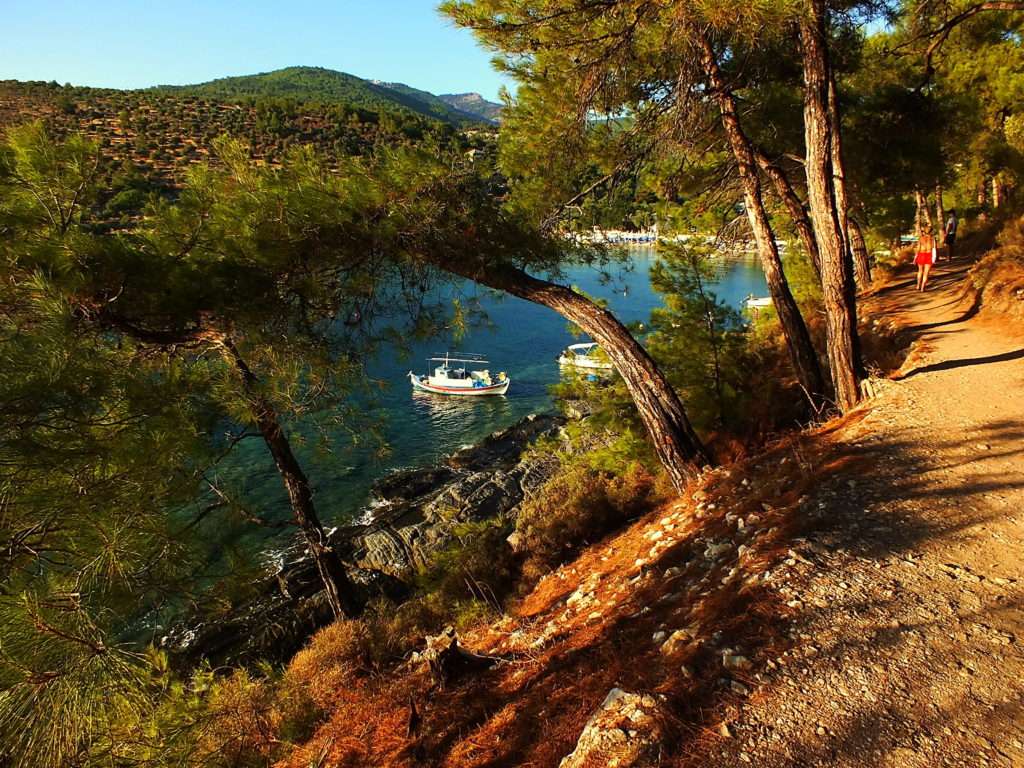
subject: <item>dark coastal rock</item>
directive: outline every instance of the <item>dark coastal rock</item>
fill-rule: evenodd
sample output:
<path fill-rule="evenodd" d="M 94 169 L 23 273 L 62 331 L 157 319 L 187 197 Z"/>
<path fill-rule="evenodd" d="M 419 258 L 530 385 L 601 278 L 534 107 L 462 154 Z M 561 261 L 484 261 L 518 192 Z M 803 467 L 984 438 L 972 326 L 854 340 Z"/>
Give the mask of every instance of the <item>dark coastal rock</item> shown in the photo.
<path fill-rule="evenodd" d="M 492 434 L 479 445 L 461 450 L 449 459 L 451 476 L 432 487 L 423 484 L 419 496 L 408 498 L 405 484 L 397 484 L 401 494 L 392 498 L 380 497 L 372 522 L 344 529 L 338 533 L 344 557 L 360 567 L 379 570 L 402 579 L 414 568 L 429 562 L 431 556 L 451 541 L 454 527 L 461 523 L 512 516 L 520 503 L 547 480 L 558 464 L 550 454 L 523 456 L 523 451 L 540 437 L 557 435 L 564 422 L 559 416 L 529 416 L 507 430 Z"/>
<path fill-rule="evenodd" d="M 373 498 L 383 500 L 410 500 L 423 495 L 434 489 L 443 485 L 453 477 L 454 473 L 450 467 L 443 465 L 430 467 L 402 470 L 392 472 L 375 482 L 371 488 L 371 494 Z"/>
<path fill-rule="evenodd" d="M 475 445 L 460 449 L 450 456 L 447 462 L 449 466 L 462 469 L 490 469 L 502 466 L 510 466 L 518 462 L 524 449 L 541 437 L 549 435 L 565 423 L 565 418 L 552 414 L 531 414 L 507 429 L 494 432 Z"/>
<path fill-rule="evenodd" d="M 331 533 L 331 542 L 341 556 L 361 593 L 356 597 L 361 604 L 381 595 L 399 601 L 409 592 L 405 579 L 452 541 L 455 527 L 461 523 L 514 516 L 517 506 L 546 482 L 558 466 L 552 453 L 534 452 L 524 457 L 524 450 L 541 437 L 557 436 L 566 420 L 556 415 L 530 415 L 506 430 L 491 434 L 477 445 L 459 450 L 443 464 L 427 468 L 395 471 L 373 485 L 374 505 L 367 511 L 370 521 L 339 528 Z M 300 539 L 275 554 L 276 568 L 255 589 L 257 597 L 222 616 L 187 622 L 165 634 L 160 644 L 185 666 L 206 658 L 215 664 L 235 664 L 264 659 L 283 661 L 298 651 L 311 634 L 334 619 L 324 598 L 319 576 Z"/>
<path fill-rule="evenodd" d="M 257 597 L 222 616 L 211 616 L 202 621 L 179 624 L 159 639 L 159 645 L 168 650 L 177 666 L 189 669 L 205 659 L 215 667 L 241 665 L 258 661 L 281 663 L 292 657 L 316 630 L 332 622 L 334 617 L 321 586 L 315 566 L 310 562 L 297 562 L 284 574 L 272 575 L 257 587 Z M 375 597 L 384 596 L 399 602 L 407 596 L 408 588 L 402 581 L 380 572 L 353 568 L 348 574 L 358 590 L 357 602 L 364 603 Z"/>

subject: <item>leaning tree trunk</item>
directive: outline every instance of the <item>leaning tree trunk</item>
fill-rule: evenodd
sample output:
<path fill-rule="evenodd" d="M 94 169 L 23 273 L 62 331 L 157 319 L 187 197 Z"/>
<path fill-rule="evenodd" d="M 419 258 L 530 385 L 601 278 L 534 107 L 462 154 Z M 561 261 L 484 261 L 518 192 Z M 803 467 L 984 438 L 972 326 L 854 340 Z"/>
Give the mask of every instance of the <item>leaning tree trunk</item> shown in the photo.
<path fill-rule="evenodd" d="M 226 356 L 242 377 L 245 390 L 250 399 L 253 418 L 272 456 L 286 489 L 295 520 L 305 539 L 309 552 L 315 563 L 324 585 L 328 601 L 336 617 L 354 617 L 360 610 L 353 597 L 354 588 L 337 554 L 330 545 L 316 511 L 309 482 L 293 452 L 273 406 L 259 391 L 257 378 L 230 339 L 222 336 L 218 341 Z"/>
<path fill-rule="evenodd" d="M 814 237 L 813 228 L 806 209 L 784 172 L 774 163 L 769 159 L 759 147 L 753 147 L 756 160 L 759 167 L 772 183 L 778 196 L 784 204 L 811 262 L 819 281 L 821 274 L 820 255 L 817 243 Z"/>
<path fill-rule="evenodd" d="M 737 165 L 744 193 L 745 207 L 769 290 L 784 333 L 791 362 L 798 379 L 813 407 L 819 408 L 825 393 L 825 386 L 817 356 L 805 323 L 785 277 L 776 239 L 764 204 L 761 183 L 751 142 L 742 129 L 733 95 L 728 89 L 719 67 L 717 56 L 709 40 L 702 35 L 700 39 L 703 67 L 712 87 L 713 95 L 719 107 L 722 123 Z"/>
<path fill-rule="evenodd" d="M 804 96 L 804 111 L 806 152 L 805 165 L 811 219 L 820 250 L 823 304 L 826 324 L 828 354 L 837 404 L 842 411 L 850 410 L 860 399 L 860 368 L 856 321 L 855 290 L 850 261 L 845 254 L 841 225 L 835 203 L 831 140 L 832 127 L 830 123 L 828 105 L 829 75 L 824 0 L 809 0 L 807 13 L 801 18 L 800 26 L 805 87 Z"/>
<path fill-rule="evenodd" d="M 850 241 L 853 254 L 856 280 L 863 288 L 870 285 L 872 279 L 871 274 L 870 259 L 863 231 L 858 221 L 854 217 L 849 217 L 849 225 Z"/>
<path fill-rule="evenodd" d="M 577 325 L 601 346 L 623 379 L 649 435 L 656 453 L 676 489 L 681 491 L 695 475 L 699 466 L 711 464 L 712 460 L 691 425 L 679 397 L 649 354 L 610 312 L 567 287 L 534 277 L 522 270 L 508 265 L 490 265 L 479 262 L 475 265 L 445 263 L 442 268 L 478 283 L 548 307 Z"/>

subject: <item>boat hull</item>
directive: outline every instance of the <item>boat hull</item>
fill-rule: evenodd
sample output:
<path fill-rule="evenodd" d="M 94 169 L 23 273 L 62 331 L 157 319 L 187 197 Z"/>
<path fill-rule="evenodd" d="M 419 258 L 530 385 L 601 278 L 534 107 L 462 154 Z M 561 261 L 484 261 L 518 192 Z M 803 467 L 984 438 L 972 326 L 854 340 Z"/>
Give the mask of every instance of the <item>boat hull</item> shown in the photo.
<path fill-rule="evenodd" d="M 613 369 L 613 364 L 601 361 L 585 359 L 585 356 L 576 356 L 572 358 L 563 355 L 558 358 L 558 363 L 563 366 L 580 368 L 594 370 L 602 370 L 609 371 Z"/>
<path fill-rule="evenodd" d="M 431 384 L 422 380 L 422 378 L 410 372 L 409 376 L 414 390 L 449 396 L 474 396 L 503 395 L 507 392 L 510 385 L 510 379 L 506 378 L 505 380 L 493 385 L 482 387 L 447 387 Z"/>

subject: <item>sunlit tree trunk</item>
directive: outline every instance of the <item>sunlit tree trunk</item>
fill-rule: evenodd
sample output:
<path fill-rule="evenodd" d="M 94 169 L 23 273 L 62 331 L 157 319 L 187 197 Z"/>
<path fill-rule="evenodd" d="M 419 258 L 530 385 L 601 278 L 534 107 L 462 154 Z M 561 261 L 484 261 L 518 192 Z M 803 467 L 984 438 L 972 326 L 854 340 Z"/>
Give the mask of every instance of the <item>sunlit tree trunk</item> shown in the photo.
<path fill-rule="evenodd" d="M 848 221 L 851 247 L 853 253 L 854 267 L 857 282 L 863 287 L 869 286 L 872 281 L 869 255 L 863 231 L 858 221 L 851 216 Z"/>
<path fill-rule="evenodd" d="M 844 254 L 852 254 L 852 246 L 849 229 L 849 201 L 846 183 L 842 149 L 841 126 L 841 117 L 839 109 L 838 95 L 834 72 L 830 67 L 828 79 L 828 105 L 830 128 L 830 144 L 833 181 L 833 191 L 844 247 Z"/>
<path fill-rule="evenodd" d="M 599 344 L 622 377 L 648 433 L 654 449 L 676 489 L 682 491 L 702 465 L 712 464 L 712 460 L 690 423 L 682 403 L 677 394 L 649 354 L 611 313 L 570 288 L 532 276 L 520 269 L 505 265 L 489 265 L 478 262 L 476 266 L 446 262 L 444 268 L 470 280 L 550 308 L 575 324 Z"/>
<path fill-rule="evenodd" d="M 943 229 L 946 219 L 946 215 L 943 198 L 943 187 L 941 181 L 937 181 L 935 188 L 935 194 L 936 198 L 935 203 L 937 233 Z"/>
<path fill-rule="evenodd" d="M 835 203 L 831 139 L 832 128 L 828 109 L 829 71 L 825 19 L 825 5 L 823 0 L 809 0 L 808 9 L 800 23 L 804 77 L 804 111 L 806 152 L 805 165 L 811 219 L 820 251 L 823 304 L 830 366 L 837 404 L 844 412 L 856 405 L 860 398 L 860 367 L 857 335 L 855 293 L 851 261 L 845 252 L 841 225 Z"/>
<path fill-rule="evenodd" d="M 763 194 L 752 145 L 741 126 L 734 98 L 723 78 L 713 46 L 706 37 L 701 36 L 700 41 L 703 68 L 712 87 L 712 95 L 719 107 L 722 123 L 737 165 L 743 191 L 746 211 L 771 296 L 786 340 L 791 362 L 801 385 L 813 406 L 818 407 L 825 392 L 825 387 L 817 356 L 805 323 L 785 277 L 777 243 L 763 199 Z"/>

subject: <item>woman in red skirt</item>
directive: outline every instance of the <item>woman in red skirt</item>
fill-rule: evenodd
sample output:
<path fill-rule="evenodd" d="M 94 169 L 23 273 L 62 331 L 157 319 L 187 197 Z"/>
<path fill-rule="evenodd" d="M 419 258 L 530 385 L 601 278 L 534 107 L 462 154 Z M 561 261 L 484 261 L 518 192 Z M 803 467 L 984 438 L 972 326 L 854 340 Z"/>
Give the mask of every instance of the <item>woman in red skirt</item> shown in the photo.
<path fill-rule="evenodd" d="M 914 262 L 917 266 L 917 291 L 925 291 L 932 267 L 936 258 L 936 241 L 930 230 L 923 229 L 918 238 L 916 258 Z"/>

